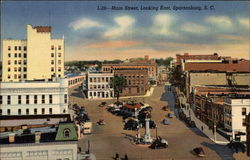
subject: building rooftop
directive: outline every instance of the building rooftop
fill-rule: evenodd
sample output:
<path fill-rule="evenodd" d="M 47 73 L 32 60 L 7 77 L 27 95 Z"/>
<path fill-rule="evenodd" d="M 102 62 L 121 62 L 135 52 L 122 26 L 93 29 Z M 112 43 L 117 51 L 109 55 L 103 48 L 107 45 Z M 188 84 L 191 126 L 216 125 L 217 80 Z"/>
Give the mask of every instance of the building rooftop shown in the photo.
<path fill-rule="evenodd" d="M 246 95 L 244 96 L 250 95 L 250 88 L 242 89 L 244 88 L 237 88 L 233 89 L 229 87 L 223 87 L 209 86 L 211 87 L 203 86 L 199 87 L 196 87 L 195 90 L 195 94 L 198 95 L 226 95 L 224 96 L 229 95 L 243 95 L 241 96 Z"/>
<path fill-rule="evenodd" d="M 184 70 L 187 71 L 211 71 L 228 72 L 250 72 L 250 60 L 232 60 L 234 61 L 229 61 L 218 63 L 185 63 L 184 66 Z"/>
<path fill-rule="evenodd" d="M 51 32 L 51 26 L 34 26 L 33 28 L 37 30 L 37 32 Z"/>

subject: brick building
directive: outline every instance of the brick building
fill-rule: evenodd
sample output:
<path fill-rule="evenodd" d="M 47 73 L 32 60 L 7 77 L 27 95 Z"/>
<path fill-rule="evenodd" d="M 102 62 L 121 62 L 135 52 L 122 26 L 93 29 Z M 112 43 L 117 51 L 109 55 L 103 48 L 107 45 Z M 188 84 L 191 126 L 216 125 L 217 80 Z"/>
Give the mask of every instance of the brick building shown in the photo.
<path fill-rule="evenodd" d="M 122 76 L 125 78 L 126 82 L 126 86 L 123 90 L 121 94 L 121 96 L 127 96 L 142 95 L 146 94 L 146 93 L 149 88 L 148 81 L 148 73 L 147 69 L 142 69 L 132 68 L 130 69 L 118 69 L 114 70 L 114 75 L 117 76 Z"/>
<path fill-rule="evenodd" d="M 143 60 L 137 60 L 123 63 L 115 64 L 103 64 L 102 67 L 102 72 L 115 72 L 115 70 L 125 69 L 132 70 L 134 69 L 147 70 L 148 78 L 151 79 L 156 80 L 157 78 L 157 65 L 155 60 L 149 60 L 149 57 L 147 56 L 145 56 Z"/>
<path fill-rule="evenodd" d="M 189 60 L 218 60 L 220 58 L 217 53 L 216 53 L 209 55 L 189 55 L 189 53 L 184 53 L 183 55 L 177 54 L 176 57 L 176 65 L 180 65 L 182 61 Z"/>

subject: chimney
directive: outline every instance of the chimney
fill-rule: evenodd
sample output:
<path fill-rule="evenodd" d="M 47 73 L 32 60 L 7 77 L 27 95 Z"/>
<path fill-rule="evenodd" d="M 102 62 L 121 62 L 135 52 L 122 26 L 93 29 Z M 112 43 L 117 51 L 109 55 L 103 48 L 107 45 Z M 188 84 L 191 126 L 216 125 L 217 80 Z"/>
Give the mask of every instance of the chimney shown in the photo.
<path fill-rule="evenodd" d="M 15 141 L 15 133 L 9 133 L 9 143 L 14 143 Z"/>
<path fill-rule="evenodd" d="M 36 131 L 38 132 L 35 132 L 35 143 L 40 143 L 41 136 L 41 132 L 40 131 Z"/>

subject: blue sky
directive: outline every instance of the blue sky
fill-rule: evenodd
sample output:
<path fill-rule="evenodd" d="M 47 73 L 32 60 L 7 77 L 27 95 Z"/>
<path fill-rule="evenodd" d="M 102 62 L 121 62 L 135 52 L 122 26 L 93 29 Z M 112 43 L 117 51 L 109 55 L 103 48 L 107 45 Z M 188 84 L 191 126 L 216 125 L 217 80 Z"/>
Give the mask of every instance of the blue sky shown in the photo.
<path fill-rule="evenodd" d="M 216 52 L 220 55 L 226 55 L 234 57 L 240 57 L 249 59 L 249 2 L 197 2 L 193 1 L 185 2 L 176 2 L 152 1 L 144 2 L 140 1 L 130 2 L 122 2 L 106 1 L 102 2 L 76 1 L 61 1 L 57 2 L 53 1 L 24 1 L 20 2 L 14 1 L 6 1 L 2 2 L 1 17 L 1 39 L 5 39 L 9 38 L 16 39 L 26 39 L 26 25 L 30 24 L 34 26 L 39 25 L 52 25 L 52 38 L 59 38 L 65 35 L 66 60 L 92 60 L 96 59 L 100 60 L 107 59 L 124 59 L 132 57 L 140 57 L 144 55 L 148 55 L 153 58 L 163 58 L 171 56 L 173 57 L 178 53 L 182 53 L 187 52 L 191 54 L 211 54 Z M 138 6 L 139 10 L 134 11 L 122 10 L 97 10 L 97 6 L 105 6 L 109 8 L 112 6 L 119 6 L 123 7 L 128 6 L 134 7 Z M 162 5 L 165 6 L 170 6 L 171 10 L 140 10 L 141 6 L 151 6 L 158 7 Z M 202 10 L 181 10 L 177 11 L 173 10 L 174 5 L 180 7 L 185 6 L 202 7 Z M 204 10 L 204 6 L 208 6 L 208 10 Z M 210 6 L 214 6 L 214 10 L 209 9 Z"/>

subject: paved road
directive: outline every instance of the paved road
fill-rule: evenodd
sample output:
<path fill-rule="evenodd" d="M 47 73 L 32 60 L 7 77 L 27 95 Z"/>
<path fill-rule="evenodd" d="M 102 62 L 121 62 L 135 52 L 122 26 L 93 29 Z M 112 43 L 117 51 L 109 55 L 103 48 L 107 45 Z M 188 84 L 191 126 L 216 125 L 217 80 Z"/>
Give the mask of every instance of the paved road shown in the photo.
<path fill-rule="evenodd" d="M 222 159 L 229 160 L 233 159 L 233 153 L 224 146 L 217 145 L 209 139 L 198 129 L 190 129 L 181 121 L 176 118 L 169 119 L 171 125 L 165 126 L 161 123 L 166 116 L 167 112 L 160 109 L 165 105 L 167 99 L 170 106 L 174 106 L 174 98 L 172 93 L 168 91 L 163 87 L 157 86 L 154 90 L 153 94 L 149 97 L 145 98 L 134 98 L 138 101 L 148 103 L 153 107 L 152 118 L 157 124 L 158 128 L 158 134 L 169 142 L 169 149 L 152 150 L 148 148 L 136 146 L 131 143 L 130 138 L 136 135 L 136 131 L 127 131 L 123 130 L 123 125 L 122 118 L 112 115 L 103 108 L 97 107 L 103 100 L 90 100 L 84 99 L 79 95 L 77 90 L 71 90 L 75 96 L 70 97 L 70 101 L 76 103 L 81 106 L 85 106 L 90 118 L 94 124 L 92 135 L 87 135 L 82 139 L 78 141 L 78 145 L 84 150 L 87 150 L 87 141 L 90 140 L 90 151 L 95 154 L 98 160 L 110 160 L 118 152 L 122 157 L 126 153 L 130 160 L 137 160 L 141 159 L 146 160 L 168 160 L 173 159 L 186 160 L 201 159 L 197 157 L 190 152 L 194 147 L 201 146 L 204 148 L 207 157 L 202 159 L 212 160 Z M 104 119 L 106 122 L 106 126 L 100 126 L 95 123 L 100 119 Z M 151 130 L 151 135 L 155 138 L 155 130 Z M 116 100 L 106 100 L 107 103 L 112 103 Z M 141 130 L 141 134 L 143 134 L 144 130 Z M 221 151 L 226 149 L 226 153 Z"/>

